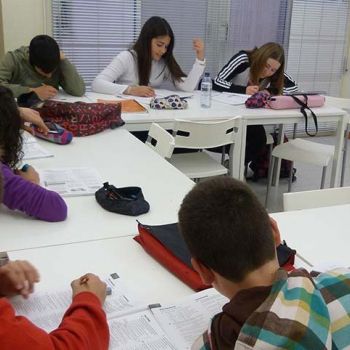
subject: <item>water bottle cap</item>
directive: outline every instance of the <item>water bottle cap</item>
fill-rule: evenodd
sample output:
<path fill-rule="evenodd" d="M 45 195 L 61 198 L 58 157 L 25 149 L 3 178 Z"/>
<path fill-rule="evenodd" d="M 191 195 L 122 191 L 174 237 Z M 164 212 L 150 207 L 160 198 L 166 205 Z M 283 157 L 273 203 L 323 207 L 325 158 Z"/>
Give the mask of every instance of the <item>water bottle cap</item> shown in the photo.
<path fill-rule="evenodd" d="M 205 72 L 205 76 L 204 74 L 205 77 L 210 77 L 210 73 L 209 72 Z"/>

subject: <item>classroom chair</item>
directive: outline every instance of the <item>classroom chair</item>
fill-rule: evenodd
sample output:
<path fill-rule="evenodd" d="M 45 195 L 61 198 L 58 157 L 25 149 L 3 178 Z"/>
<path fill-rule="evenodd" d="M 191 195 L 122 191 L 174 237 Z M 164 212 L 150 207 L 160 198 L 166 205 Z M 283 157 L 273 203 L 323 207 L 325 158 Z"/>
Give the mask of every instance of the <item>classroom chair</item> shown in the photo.
<path fill-rule="evenodd" d="M 290 193 L 283 193 L 283 203 L 284 211 L 300 210 L 304 209 L 324 207 L 339 205 L 350 204 L 350 187 L 342 187 L 338 188 L 333 188 L 320 190 L 306 191 Z"/>
<path fill-rule="evenodd" d="M 280 174 L 274 174 L 275 179 L 273 179 L 273 170 L 277 159 L 284 159 L 292 162 L 289 176 L 288 189 L 289 193 L 291 190 L 293 175 L 293 166 L 295 161 L 321 166 L 322 168 L 322 175 L 320 189 L 324 188 L 326 173 L 329 164 L 334 154 L 334 146 L 326 145 L 306 140 L 300 138 L 296 138 L 275 147 L 272 152 L 272 158 L 269 169 L 268 176 L 268 182 L 265 202 L 265 206 L 267 207 L 272 184 L 272 182 L 277 183 L 276 178 Z"/>
<path fill-rule="evenodd" d="M 217 122 L 196 122 L 180 120 L 176 120 L 173 129 L 173 134 L 172 136 L 165 130 L 158 125 L 152 124 L 150 129 L 149 138 L 146 143 L 160 154 L 165 156 L 171 164 L 192 179 L 196 179 L 227 174 L 228 169 L 208 154 L 204 149 L 223 146 L 235 143 L 232 153 L 232 157 L 239 157 L 241 140 L 240 138 L 241 132 L 241 118 L 237 117 L 229 120 Z M 174 148 L 180 148 L 193 149 L 194 152 L 190 153 L 171 154 Z M 168 146 L 163 147 L 163 140 L 168 139 Z M 169 138 L 169 134 L 173 139 Z"/>

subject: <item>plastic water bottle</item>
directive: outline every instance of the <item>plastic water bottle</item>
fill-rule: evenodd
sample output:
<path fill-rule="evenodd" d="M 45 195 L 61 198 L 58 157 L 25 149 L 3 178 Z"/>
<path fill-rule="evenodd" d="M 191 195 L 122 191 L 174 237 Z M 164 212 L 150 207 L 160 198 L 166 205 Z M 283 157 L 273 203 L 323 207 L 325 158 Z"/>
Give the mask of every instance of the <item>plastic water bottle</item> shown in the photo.
<path fill-rule="evenodd" d="M 202 108 L 210 108 L 211 106 L 211 97 L 212 85 L 212 81 L 209 73 L 205 73 L 203 80 L 202 78 L 201 89 L 201 93 L 200 104 Z"/>

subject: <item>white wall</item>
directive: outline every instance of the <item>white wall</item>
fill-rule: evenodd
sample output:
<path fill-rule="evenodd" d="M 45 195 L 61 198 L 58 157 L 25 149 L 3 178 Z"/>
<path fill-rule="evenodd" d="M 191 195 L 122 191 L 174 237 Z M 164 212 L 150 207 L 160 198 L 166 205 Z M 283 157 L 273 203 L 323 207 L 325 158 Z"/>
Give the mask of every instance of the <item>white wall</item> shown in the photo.
<path fill-rule="evenodd" d="M 28 45 L 30 41 L 35 35 L 42 34 L 50 34 L 49 23 L 51 17 L 50 15 L 50 1 L 46 0 L 1 0 L 2 8 L 2 16 L 4 44 L 4 50 L 7 51 L 12 50 L 24 45 Z"/>

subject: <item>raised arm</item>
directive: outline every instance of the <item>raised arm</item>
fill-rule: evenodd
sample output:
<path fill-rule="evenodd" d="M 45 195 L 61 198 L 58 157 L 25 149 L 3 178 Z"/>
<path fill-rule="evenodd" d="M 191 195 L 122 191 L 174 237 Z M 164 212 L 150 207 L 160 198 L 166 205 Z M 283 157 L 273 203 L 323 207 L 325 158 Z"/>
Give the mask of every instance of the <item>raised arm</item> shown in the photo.
<path fill-rule="evenodd" d="M 66 58 L 65 58 L 63 53 L 61 51 L 61 59 L 59 67 L 60 71 L 60 79 L 59 83 L 62 87 L 65 92 L 71 95 L 76 96 L 83 96 L 85 92 L 85 84 L 83 78 L 79 74 L 75 66 Z"/>
<path fill-rule="evenodd" d="M 204 45 L 203 41 L 199 38 L 193 38 L 193 49 L 196 54 L 196 59 L 194 64 L 192 68 L 187 77 L 182 78 L 181 81 L 176 81 L 175 84 L 176 88 L 183 91 L 191 92 L 195 90 L 198 85 L 200 79 L 204 72 L 205 67 L 206 63 L 204 53 Z"/>
<path fill-rule="evenodd" d="M 92 84 L 92 90 L 95 92 L 114 95 L 121 94 L 128 89 L 128 85 L 124 84 L 119 84 L 118 81 L 121 77 L 121 76 L 127 72 L 128 68 L 134 67 L 135 63 L 131 52 L 127 51 L 123 51 L 113 59 L 111 63 L 95 78 Z"/>
<path fill-rule="evenodd" d="M 244 51 L 240 51 L 240 52 L 233 56 L 228 63 L 224 66 L 216 77 L 213 82 L 213 90 L 225 92 L 240 93 L 245 94 L 247 86 L 233 84 L 232 81 L 234 77 L 243 72 L 249 68 L 249 60 L 248 56 Z"/>

